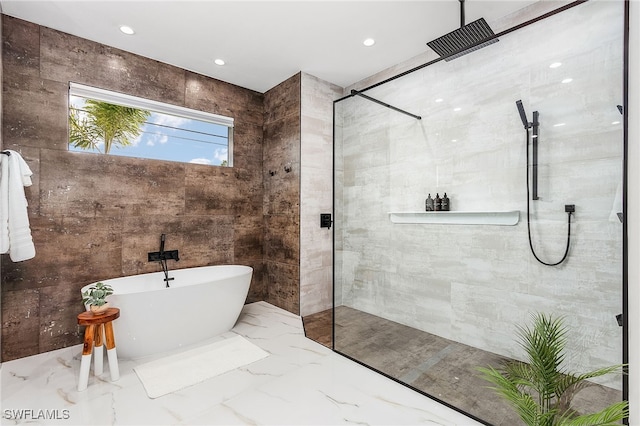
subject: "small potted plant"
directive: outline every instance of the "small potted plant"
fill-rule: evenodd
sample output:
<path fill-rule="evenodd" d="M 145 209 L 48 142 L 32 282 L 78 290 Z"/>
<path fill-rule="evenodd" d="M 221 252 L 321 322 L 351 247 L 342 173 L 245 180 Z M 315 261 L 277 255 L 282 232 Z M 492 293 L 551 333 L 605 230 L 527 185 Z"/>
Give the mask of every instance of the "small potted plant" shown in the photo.
<path fill-rule="evenodd" d="M 89 309 L 93 314 L 98 315 L 103 314 L 109 307 L 106 297 L 114 293 L 112 287 L 101 282 L 97 282 L 82 293 L 83 299 L 83 303 L 89 307 Z"/>

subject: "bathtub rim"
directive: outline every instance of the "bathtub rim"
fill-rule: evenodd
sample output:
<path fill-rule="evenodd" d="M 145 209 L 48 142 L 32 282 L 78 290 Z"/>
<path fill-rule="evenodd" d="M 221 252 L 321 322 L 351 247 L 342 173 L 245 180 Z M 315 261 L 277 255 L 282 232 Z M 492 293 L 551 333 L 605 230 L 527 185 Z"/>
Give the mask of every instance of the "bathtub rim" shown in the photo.
<path fill-rule="evenodd" d="M 222 278 L 223 279 L 236 277 L 248 274 L 253 274 L 254 268 L 248 265 L 230 264 L 225 264 L 223 265 L 210 265 L 182 268 L 169 270 L 169 274 L 181 271 L 191 271 L 207 269 L 209 268 L 213 270 L 225 268 L 237 269 L 241 272 Z M 128 275 L 95 281 L 85 285 L 80 290 L 81 294 L 90 287 L 100 282 L 107 284 L 111 281 L 118 280 L 125 280 L 126 278 L 141 277 L 147 277 L 153 275 L 157 275 L 162 276 L 164 272 L 160 271 L 132 275 Z M 112 286 L 114 291 L 112 295 L 123 295 L 145 293 L 149 293 L 166 290 L 167 288 L 162 286 L 158 288 L 127 292 L 125 293 L 117 292 L 116 288 Z M 175 287 L 168 287 L 176 289 L 203 284 L 204 282 L 186 284 Z M 214 282 L 217 281 L 214 277 Z"/>

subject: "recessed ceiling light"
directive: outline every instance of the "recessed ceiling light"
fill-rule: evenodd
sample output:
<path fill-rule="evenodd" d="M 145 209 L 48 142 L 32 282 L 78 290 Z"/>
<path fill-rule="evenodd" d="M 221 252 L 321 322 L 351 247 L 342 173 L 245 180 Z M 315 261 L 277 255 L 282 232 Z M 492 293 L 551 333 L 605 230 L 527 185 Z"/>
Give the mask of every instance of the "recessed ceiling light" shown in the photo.
<path fill-rule="evenodd" d="M 572 82 L 574 80 L 571 78 L 566 78 L 562 80 L 562 81 L 560 82 L 564 84 Z"/>
<path fill-rule="evenodd" d="M 214 62 L 215 64 L 220 66 L 225 65 L 225 61 L 221 59 L 215 59 Z"/>
<path fill-rule="evenodd" d="M 552 126 L 556 127 L 560 127 L 565 125 L 567 123 L 557 123 Z"/>
<path fill-rule="evenodd" d="M 373 46 L 375 44 L 375 40 L 372 38 L 368 38 L 363 41 L 363 44 L 368 47 Z"/>
<path fill-rule="evenodd" d="M 620 124 L 620 121 L 614 121 L 610 124 L 615 125 Z"/>
<path fill-rule="evenodd" d="M 130 27 L 125 25 L 121 25 L 123 26 L 120 26 L 120 31 L 125 34 L 130 35 L 132 35 L 136 32 Z"/>
<path fill-rule="evenodd" d="M 457 139 L 452 139 L 451 142 L 457 142 Z"/>
<path fill-rule="evenodd" d="M 442 98 L 438 98 L 434 100 L 436 101 L 434 102 L 438 103 L 443 102 L 443 99 Z"/>
<path fill-rule="evenodd" d="M 460 107 L 456 107 L 455 109 L 454 107 L 454 111 L 458 112 L 459 111 L 462 109 Z"/>
<path fill-rule="evenodd" d="M 557 68 L 561 66 L 563 64 L 560 62 L 555 62 L 551 64 L 548 66 L 551 68 Z"/>

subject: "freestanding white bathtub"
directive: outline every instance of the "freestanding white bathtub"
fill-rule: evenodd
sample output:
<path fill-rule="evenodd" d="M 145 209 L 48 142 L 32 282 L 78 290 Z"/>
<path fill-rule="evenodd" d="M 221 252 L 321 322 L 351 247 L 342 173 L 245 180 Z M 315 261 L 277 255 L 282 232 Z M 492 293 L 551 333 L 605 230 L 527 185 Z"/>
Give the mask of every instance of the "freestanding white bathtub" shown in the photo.
<path fill-rule="evenodd" d="M 175 349 L 202 341 L 228 331 L 235 325 L 247 296 L 253 271 L 252 267 L 237 265 L 199 267 L 169 271 L 169 277 L 175 278 L 169 282 L 170 287 L 166 288 L 163 272 L 144 274 L 101 281 L 112 286 L 114 293 L 106 299 L 112 306 L 120 309 L 120 317 L 113 322 L 115 343 L 120 358 L 138 358 Z M 92 283 L 80 290 L 85 291 Z"/>

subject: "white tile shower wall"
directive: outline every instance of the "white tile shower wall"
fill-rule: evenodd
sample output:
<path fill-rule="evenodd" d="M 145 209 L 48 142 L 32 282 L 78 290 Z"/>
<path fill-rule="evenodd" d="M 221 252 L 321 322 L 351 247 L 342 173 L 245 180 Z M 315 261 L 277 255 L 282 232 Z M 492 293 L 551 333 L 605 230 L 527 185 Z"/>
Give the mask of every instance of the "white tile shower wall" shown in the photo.
<path fill-rule="evenodd" d="M 333 101 L 341 96 L 342 88 L 319 79 L 311 75 L 302 73 L 301 88 L 301 177 L 300 226 L 300 284 L 301 288 L 300 303 L 301 315 L 305 316 L 332 308 L 332 231 L 319 226 L 319 213 L 331 213 L 333 209 L 332 169 L 333 163 L 333 136 L 332 132 L 333 110 Z"/>
<path fill-rule="evenodd" d="M 570 329 L 568 367 L 583 371 L 621 362 L 621 333 L 614 316 L 622 311 L 622 227 L 615 217 L 616 197 L 622 178 L 623 139 L 621 126 L 610 124 L 621 119 L 615 105 L 622 103 L 622 2 L 589 2 L 501 38 L 500 42 L 450 62 L 441 62 L 369 91 L 368 95 L 423 117 L 419 121 L 359 98 L 345 100 L 342 133 L 342 200 L 342 240 L 337 251 L 343 304 L 470 345 L 515 358 L 523 357 L 515 338 L 514 325 L 530 322 L 530 313 L 541 311 L 564 316 Z M 525 135 L 514 101 L 522 99 L 530 119 L 534 110 L 540 111 L 539 190 L 541 199 L 531 203 L 532 238 L 538 255 L 547 261 L 558 261 L 566 243 L 566 204 L 575 204 L 570 257 L 561 267 L 539 265 L 530 254 L 527 237 L 525 169 Z M 422 211 L 427 193 L 451 196 L 452 210 L 486 211 L 519 210 L 522 216 L 518 226 L 414 225 L 391 224 L 388 211 Z M 600 381 L 618 389 L 621 381 L 617 377 Z M 556 70 L 548 67 L 556 60 L 565 64 Z M 568 76 L 575 80 L 569 84 L 559 83 Z"/>

